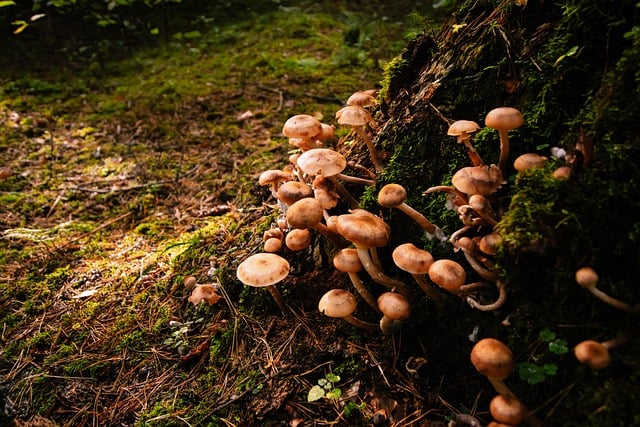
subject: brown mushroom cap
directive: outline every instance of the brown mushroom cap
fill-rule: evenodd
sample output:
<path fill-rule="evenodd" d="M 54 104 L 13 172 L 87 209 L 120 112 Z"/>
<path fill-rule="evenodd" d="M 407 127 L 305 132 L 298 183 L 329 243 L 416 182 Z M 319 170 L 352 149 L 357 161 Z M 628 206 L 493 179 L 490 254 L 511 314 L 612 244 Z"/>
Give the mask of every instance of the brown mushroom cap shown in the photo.
<path fill-rule="evenodd" d="M 539 155 L 535 153 L 526 153 L 517 157 L 514 162 L 514 166 L 515 170 L 519 172 L 530 169 L 543 167 L 546 162 L 547 162 L 548 158 L 544 156 Z"/>
<path fill-rule="evenodd" d="M 610 365 L 611 361 L 611 357 L 609 351 L 602 343 L 592 340 L 585 340 L 578 344 L 574 349 L 574 353 L 576 357 L 581 363 L 585 364 L 594 369 L 603 369 Z"/>
<path fill-rule="evenodd" d="M 365 210 L 359 209 L 354 209 L 351 213 L 338 216 L 336 223 L 336 227 L 338 231 L 342 236 L 356 245 L 369 248 L 386 246 L 390 238 L 390 226 L 381 218 Z"/>
<path fill-rule="evenodd" d="M 356 298 L 349 292 L 342 289 L 332 289 L 323 295 L 320 300 L 318 306 L 319 311 L 329 317 L 342 318 L 350 315 L 356 310 Z"/>
<path fill-rule="evenodd" d="M 344 107 L 337 111 L 335 116 L 339 124 L 354 126 L 363 126 L 372 121 L 372 118 L 370 113 L 362 107 L 357 105 L 348 105 Z"/>
<path fill-rule="evenodd" d="M 509 130 L 518 128 L 524 124 L 524 119 L 522 113 L 514 107 L 499 107 L 489 111 L 485 118 L 485 125 L 490 128 L 497 129 Z"/>
<path fill-rule="evenodd" d="M 407 195 L 406 189 L 400 184 L 391 183 L 386 185 L 382 187 L 378 194 L 378 202 L 381 206 L 389 208 L 397 207 L 406 201 Z"/>
<path fill-rule="evenodd" d="M 377 100 L 370 91 L 356 91 L 347 99 L 346 104 L 349 105 L 355 105 L 363 107 L 372 106 L 377 105 Z"/>
<path fill-rule="evenodd" d="M 492 399 L 489 406 L 492 417 L 498 422 L 509 425 L 517 425 L 521 423 L 527 415 L 528 411 L 524 404 L 514 396 L 511 395 L 499 394 Z"/>
<path fill-rule="evenodd" d="M 470 358 L 473 365 L 480 373 L 490 378 L 501 380 L 506 379 L 511 373 L 515 367 L 515 363 L 513 354 L 509 348 L 505 344 L 498 340 L 493 338 L 484 338 L 477 342 L 472 349 Z"/>
<path fill-rule="evenodd" d="M 405 320 L 410 316 L 411 312 L 410 304 L 406 297 L 396 292 L 384 292 L 379 296 L 377 301 L 379 309 L 384 315 L 386 317 L 391 320 Z"/>
<path fill-rule="evenodd" d="M 310 139 L 314 138 L 321 133 L 322 130 L 320 121 L 311 115 L 301 114 L 299 115 L 295 115 L 289 118 L 283 125 L 283 135 L 292 138 L 303 138 Z"/>
<path fill-rule="evenodd" d="M 289 181 L 284 183 L 279 187 L 277 191 L 277 195 L 278 199 L 287 205 L 290 205 L 301 199 L 311 197 L 314 195 L 313 190 L 309 185 L 303 182 L 297 181 Z"/>
<path fill-rule="evenodd" d="M 349 273 L 356 273 L 362 270 L 363 266 L 356 249 L 352 248 L 344 248 L 339 251 L 333 258 L 333 263 L 336 269 L 342 272 Z"/>
<path fill-rule="evenodd" d="M 278 255 L 271 253 L 258 253 L 250 256 L 238 265 L 236 273 L 238 279 L 247 286 L 258 287 L 264 287 L 272 285 L 281 281 L 289 274 L 290 267 L 288 261 Z"/>
<path fill-rule="evenodd" d="M 471 133 L 475 132 L 481 128 L 476 122 L 468 120 L 459 120 L 452 123 L 448 129 L 447 135 L 457 137 L 459 141 L 469 138 Z"/>
<path fill-rule="evenodd" d="M 323 210 L 319 201 L 313 198 L 302 198 L 288 207 L 286 214 L 287 221 L 292 228 L 305 229 L 312 228 L 322 221 L 323 217 Z"/>
<path fill-rule="evenodd" d="M 293 251 L 297 251 L 305 249 L 311 244 L 312 236 L 311 232 L 306 229 L 291 229 L 287 234 L 285 238 L 285 244 L 289 249 Z"/>
<path fill-rule="evenodd" d="M 575 272 L 575 279 L 577 283 L 581 286 L 585 288 L 593 288 L 597 285 L 599 278 L 597 272 L 593 268 L 589 267 L 582 267 Z"/>
<path fill-rule="evenodd" d="M 346 158 L 341 154 L 334 150 L 325 148 L 314 148 L 303 153 L 298 157 L 297 162 L 298 167 L 304 172 L 309 175 L 316 176 L 316 175 L 333 176 L 340 173 L 346 168 L 347 162 Z"/>
<path fill-rule="evenodd" d="M 261 186 L 271 185 L 277 187 L 280 182 L 291 181 L 292 177 L 291 173 L 285 171 L 279 170 L 266 170 L 261 173 L 259 177 L 258 181 Z"/>
<path fill-rule="evenodd" d="M 480 240 L 478 245 L 478 249 L 484 253 L 490 255 L 496 255 L 497 252 L 502 245 L 503 241 L 502 236 L 497 233 L 493 232 L 483 236 Z"/>
<path fill-rule="evenodd" d="M 269 238 L 264 241 L 264 243 L 263 248 L 265 252 L 272 253 L 280 251 L 282 248 L 283 242 L 282 244 L 282 239 L 274 238 Z"/>
<path fill-rule="evenodd" d="M 452 260 L 446 259 L 440 259 L 433 262 L 429 269 L 428 274 L 432 282 L 449 291 L 455 293 L 461 286 L 465 284 L 466 278 L 466 273 L 463 267 L 458 263 Z"/>
<path fill-rule="evenodd" d="M 470 195 L 476 194 L 487 195 L 494 193 L 501 187 L 504 182 L 500 169 L 496 165 L 487 166 L 483 165 L 481 166 L 472 166 L 462 168 L 455 173 L 452 178 L 452 183 L 455 188 L 463 193 Z"/>
<path fill-rule="evenodd" d="M 434 262 L 434 258 L 428 251 L 418 248 L 412 243 L 407 243 L 399 245 L 395 248 L 392 254 L 392 257 L 396 265 L 403 270 L 415 275 L 427 274 L 431 266 Z"/>
<path fill-rule="evenodd" d="M 194 287 L 191 294 L 187 300 L 195 305 L 197 305 L 203 301 L 209 304 L 214 304 L 218 302 L 220 298 L 216 291 L 216 286 L 212 284 L 202 284 Z"/>

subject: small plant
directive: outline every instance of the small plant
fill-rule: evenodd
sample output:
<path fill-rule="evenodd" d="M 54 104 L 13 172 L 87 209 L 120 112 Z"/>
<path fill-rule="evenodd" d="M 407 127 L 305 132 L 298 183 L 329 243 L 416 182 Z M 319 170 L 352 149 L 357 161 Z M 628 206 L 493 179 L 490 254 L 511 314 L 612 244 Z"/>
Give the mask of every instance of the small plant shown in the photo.
<path fill-rule="evenodd" d="M 309 391 L 307 398 L 307 401 L 310 402 L 316 401 L 322 398 L 333 399 L 338 399 L 342 394 L 342 389 L 335 387 L 335 383 L 340 382 L 340 376 L 332 373 L 327 373 L 324 378 L 318 379 L 318 384 L 313 386 Z"/>
<path fill-rule="evenodd" d="M 518 373 L 520 378 L 533 385 L 545 381 L 547 377 L 556 375 L 559 367 L 553 363 L 538 364 L 531 362 L 523 362 L 518 365 Z M 547 328 L 545 328 L 540 333 L 538 338 L 540 342 L 547 343 L 547 349 L 552 353 L 559 355 L 565 354 L 569 351 L 568 344 L 565 340 L 558 339 L 555 333 Z"/>
<path fill-rule="evenodd" d="M 169 337 L 164 340 L 163 344 L 168 345 L 178 350 L 179 353 L 182 353 L 188 346 L 188 334 L 190 330 L 192 325 L 203 322 L 204 320 L 203 318 L 199 318 L 193 321 L 188 321 L 183 323 L 179 322 L 171 322 L 172 329 L 173 329 Z"/>

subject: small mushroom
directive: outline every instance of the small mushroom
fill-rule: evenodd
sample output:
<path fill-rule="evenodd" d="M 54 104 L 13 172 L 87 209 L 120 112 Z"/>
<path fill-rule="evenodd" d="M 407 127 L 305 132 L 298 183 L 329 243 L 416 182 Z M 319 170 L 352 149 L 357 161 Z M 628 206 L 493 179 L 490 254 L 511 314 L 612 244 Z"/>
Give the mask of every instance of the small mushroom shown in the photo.
<path fill-rule="evenodd" d="M 640 309 L 640 305 L 632 306 L 617 299 L 610 296 L 597 288 L 597 286 L 599 279 L 598 275 L 594 269 L 590 267 L 582 267 L 575 272 L 575 279 L 578 284 L 591 292 L 595 296 L 603 302 L 623 311 L 631 313 L 637 313 Z"/>
<path fill-rule="evenodd" d="M 407 298 L 400 294 L 395 292 L 383 292 L 378 298 L 378 306 L 383 315 L 380 321 L 380 328 L 384 334 L 391 334 L 397 331 L 402 321 L 407 319 L 411 313 L 411 309 L 410 304 Z"/>
<path fill-rule="evenodd" d="M 514 169 L 518 172 L 522 172 L 529 169 L 540 168 L 544 166 L 548 159 L 547 157 L 534 153 L 526 153 L 517 157 L 514 162 Z"/>
<path fill-rule="evenodd" d="M 192 303 L 196 306 L 203 301 L 209 304 L 214 304 L 218 302 L 221 296 L 217 294 L 217 289 L 216 285 L 210 284 L 199 284 L 194 287 L 191 294 L 187 300 Z"/>
<path fill-rule="evenodd" d="M 514 129 L 521 127 L 524 123 L 524 119 L 521 112 L 515 108 L 511 107 L 499 107 L 490 111 L 485 118 L 485 125 L 498 131 L 500 139 L 500 156 L 498 164 L 498 168 L 504 173 L 509 154 L 509 144 L 508 131 Z"/>
<path fill-rule="evenodd" d="M 457 142 L 464 145 L 468 155 L 474 167 L 475 166 L 479 166 L 484 164 L 482 159 L 472 145 L 470 141 L 473 133 L 480 129 L 480 127 L 476 122 L 468 120 L 459 120 L 452 123 L 448 129 L 447 135 L 457 137 Z"/>
<path fill-rule="evenodd" d="M 512 395 L 498 394 L 491 401 L 489 406 L 490 412 L 495 421 L 508 425 L 514 426 L 519 424 L 524 420 L 528 413 L 528 411 L 526 407 L 519 399 Z"/>
<path fill-rule="evenodd" d="M 341 272 L 347 273 L 354 287 L 361 296 L 375 311 L 379 311 L 376 300 L 365 287 L 358 274 L 363 268 L 362 264 L 359 257 L 356 249 L 352 248 L 343 248 L 333 258 L 333 263 L 336 269 Z"/>
<path fill-rule="evenodd" d="M 336 118 L 339 124 L 347 125 L 351 126 L 356 133 L 365 143 L 368 149 L 376 172 L 380 172 L 383 168 L 383 165 L 373 144 L 373 143 L 368 135 L 363 128 L 373 120 L 370 113 L 362 107 L 357 105 L 348 105 L 336 112 Z"/>
<path fill-rule="evenodd" d="M 390 237 L 390 227 L 379 217 L 365 210 L 357 209 L 348 214 L 339 215 L 336 221 L 336 227 L 339 233 L 356 247 L 359 257 L 365 269 L 372 279 L 381 284 L 391 289 L 395 288 L 401 293 L 406 296 L 410 294 L 409 290 L 405 284 L 386 275 L 379 268 L 373 261 L 369 250 L 375 251 L 377 247 L 382 247 L 388 244 Z"/>
<path fill-rule="evenodd" d="M 373 92 L 371 91 L 356 91 L 347 99 L 346 104 L 349 105 L 356 105 L 362 107 L 366 107 L 373 106 L 377 105 L 377 101 L 373 94 L 375 93 L 375 89 Z"/>
<path fill-rule="evenodd" d="M 285 246 L 293 251 L 299 251 L 305 249 L 310 246 L 312 239 L 311 232 L 307 229 L 291 229 L 287 234 L 285 238 Z"/>
<path fill-rule="evenodd" d="M 313 198 L 304 198 L 294 203 L 287 209 L 286 218 L 289 225 L 294 228 L 301 229 L 314 229 L 331 241 L 335 245 L 341 248 L 346 246 L 344 240 L 337 234 L 328 229 L 325 224 L 321 222 L 324 217 L 324 211 L 319 201 Z"/>
<path fill-rule="evenodd" d="M 319 120 L 310 115 L 302 114 L 291 116 L 284 124 L 282 132 L 284 136 L 291 138 L 296 138 L 313 139 L 319 135 L 322 131 L 322 126 Z"/>
<path fill-rule="evenodd" d="M 434 261 L 433 256 L 428 251 L 418 248 L 412 243 L 405 243 L 396 247 L 393 252 L 392 257 L 396 265 L 401 269 L 411 274 L 417 283 L 426 294 L 435 301 L 442 300 L 441 296 L 435 292 L 431 285 L 426 281 L 423 275 L 428 274 L 430 268 Z"/>
<path fill-rule="evenodd" d="M 630 335 L 626 334 L 623 334 L 615 338 L 606 341 L 600 342 L 593 340 L 584 340 L 574 347 L 574 355 L 581 363 L 585 364 L 594 369 L 603 369 L 609 366 L 612 360 L 609 350 L 623 344 L 629 340 Z"/>
<path fill-rule="evenodd" d="M 295 181 L 289 181 L 280 185 L 278 189 L 276 194 L 278 199 L 286 205 L 288 206 L 303 198 L 312 197 L 314 195 L 313 190 L 309 185 L 303 182 Z"/>
<path fill-rule="evenodd" d="M 269 185 L 274 196 L 277 197 L 277 191 L 281 183 L 289 181 L 293 178 L 292 174 L 286 171 L 273 169 L 274 170 L 267 170 L 261 173 L 258 180 L 259 185 L 264 186 Z"/>
<path fill-rule="evenodd" d="M 319 311 L 328 317 L 341 318 L 357 327 L 369 330 L 377 330 L 377 325 L 360 320 L 352 315 L 356 308 L 356 299 L 350 292 L 340 289 L 332 289 L 324 294 L 321 298 L 318 305 Z"/>
<path fill-rule="evenodd" d="M 497 393 L 505 395 L 515 396 L 503 381 L 514 371 L 515 365 L 513 354 L 507 345 L 500 341 L 494 338 L 485 338 L 478 341 L 472 349 L 470 357 L 473 366 L 490 381 Z"/>
<path fill-rule="evenodd" d="M 441 241 L 446 241 L 447 238 L 439 227 L 430 222 L 426 217 L 406 203 L 407 193 L 405 188 L 399 184 L 391 183 L 382 187 L 378 194 L 378 202 L 381 206 L 389 208 L 395 208 L 403 212 L 421 226 L 425 231 L 429 238 L 435 238 Z"/>
<path fill-rule="evenodd" d="M 486 196 L 495 193 L 505 182 L 500 169 L 494 165 L 484 166 L 464 167 L 457 171 L 452 177 L 452 183 L 455 188 L 461 192 L 470 195 L 478 194 Z"/>
<path fill-rule="evenodd" d="M 447 259 L 440 259 L 433 262 L 433 263 L 429 269 L 428 274 L 431 281 L 442 288 L 452 293 L 456 294 L 460 293 L 463 286 L 466 280 L 466 273 L 463 267 L 455 261 Z"/>
<path fill-rule="evenodd" d="M 284 279 L 289 273 L 290 267 L 288 261 L 278 255 L 271 253 L 259 253 L 250 256 L 238 265 L 236 272 L 237 277 L 243 284 L 253 287 L 266 287 L 272 295 L 274 299 L 282 311 L 286 313 L 285 305 L 280 293 L 274 285 Z"/>

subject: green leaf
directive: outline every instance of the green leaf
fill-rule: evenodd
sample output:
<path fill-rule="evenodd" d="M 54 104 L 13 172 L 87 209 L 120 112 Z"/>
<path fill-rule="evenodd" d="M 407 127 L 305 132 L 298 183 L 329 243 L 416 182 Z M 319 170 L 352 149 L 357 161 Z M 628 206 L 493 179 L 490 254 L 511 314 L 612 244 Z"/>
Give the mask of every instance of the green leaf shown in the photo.
<path fill-rule="evenodd" d="M 150 29 L 149 32 L 151 35 L 157 35 L 161 32 L 160 31 L 158 27 L 157 27 Z"/>
<path fill-rule="evenodd" d="M 27 22 L 22 20 L 17 20 L 19 21 L 13 21 L 12 24 L 18 26 L 13 32 L 13 34 L 19 34 L 25 30 L 28 26 L 28 24 Z"/>
<path fill-rule="evenodd" d="M 539 337 L 542 341 L 547 342 L 554 340 L 556 338 L 556 334 L 554 332 L 547 328 L 545 328 L 540 332 Z"/>
<path fill-rule="evenodd" d="M 546 375 L 543 369 L 539 366 L 535 364 L 527 362 L 519 364 L 518 371 L 520 378 L 524 380 L 528 383 L 533 385 L 542 382 L 546 379 Z"/>
<path fill-rule="evenodd" d="M 320 386 L 316 385 L 311 388 L 308 393 L 307 400 L 309 402 L 317 401 L 323 397 L 324 397 L 325 393 L 325 392 Z"/>
<path fill-rule="evenodd" d="M 15 5 L 17 4 L 13 1 L 9 1 L 11 0 L 7 1 L 0 1 L 0 7 L 5 7 Z"/>
<path fill-rule="evenodd" d="M 546 375 L 552 376 L 556 375 L 556 374 L 558 370 L 558 366 L 554 364 L 547 364 L 543 365 L 542 369 Z"/>
<path fill-rule="evenodd" d="M 325 394 L 325 397 L 329 399 L 339 399 L 342 394 L 342 390 L 339 388 L 334 388 L 333 390 L 329 391 Z"/>
<path fill-rule="evenodd" d="M 325 376 L 326 380 L 332 383 L 334 383 L 339 382 L 341 378 L 337 375 L 332 373 L 327 373 Z"/>
<path fill-rule="evenodd" d="M 558 339 L 553 341 L 549 342 L 549 350 L 554 353 L 557 354 L 566 354 L 569 350 L 567 341 L 560 339 Z"/>
<path fill-rule="evenodd" d="M 318 380 L 318 385 L 323 386 L 324 386 L 329 382 L 324 378 L 322 378 Z"/>

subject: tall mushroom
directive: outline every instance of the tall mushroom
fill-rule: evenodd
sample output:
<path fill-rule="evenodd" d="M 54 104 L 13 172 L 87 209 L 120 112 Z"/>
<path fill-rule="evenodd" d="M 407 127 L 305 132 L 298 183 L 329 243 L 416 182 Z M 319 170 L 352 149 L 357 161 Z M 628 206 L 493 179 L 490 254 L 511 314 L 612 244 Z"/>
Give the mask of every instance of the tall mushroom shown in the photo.
<path fill-rule="evenodd" d="M 574 349 L 574 355 L 581 363 L 585 364 L 594 369 L 603 369 L 609 366 L 611 362 L 611 357 L 609 351 L 611 349 L 627 342 L 630 338 L 630 334 L 624 334 L 617 337 L 601 342 L 593 340 L 585 340 L 576 345 Z"/>
<path fill-rule="evenodd" d="M 377 330 L 377 325 L 365 322 L 357 318 L 352 315 L 356 308 L 356 299 L 350 292 L 340 289 L 332 289 L 324 294 L 321 298 L 318 305 L 319 311 L 328 317 L 341 318 L 357 327 L 369 330 Z"/>
<path fill-rule="evenodd" d="M 380 172 L 383 168 L 383 165 L 380 159 L 371 139 L 364 130 L 364 126 L 371 122 L 372 118 L 370 113 L 362 107 L 357 105 L 348 105 L 336 112 L 336 117 L 339 124 L 347 125 L 351 126 L 356 133 L 365 143 L 368 149 L 376 172 Z"/>
<path fill-rule="evenodd" d="M 369 250 L 375 251 L 375 248 L 386 246 L 390 238 L 390 227 L 379 217 L 365 210 L 359 209 L 354 209 L 351 213 L 338 216 L 336 223 L 337 230 L 342 236 L 354 244 L 357 250 L 359 258 L 368 274 L 377 282 L 389 288 L 395 288 L 401 293 L 406 296 L 410 294 L 409 290 L 403 282 L 392 278 L 383 273 L 373 261 Z"/>
<path fill-rule="evenodd" d="M 476 122 L 468 120 L 459 120 L 452 123 L 448 129 L 447 135 L 457 137 L 457 142 L 464 145 L 467 153 L 474 167 L 475 166 L 479 166 L 484 164 L 482 159 L 470 142 L 472 134 L 473 133 L 480 129 L 480 127 Z"/>
<path fill-rule="evenodd" d="M 504 381 L 511 373 L 515 367 L 515 363 L 513 354 L 507 345 L 500 341 L 494 338 L 485 338 L 478 341 L 474 346 L 471 352 L 470 357 L 472 363 L 476 370 L 485 376 L 499 394 L 515 396 L 512 392 L 506 385 Z"/>
<path fill-rule="evenodd" d="M 392 253 L 392 257 L 396 266 L 412 275 L 416 282 L 427 295 L 436 302 L 442 300 L 441 296 L 433 289 L 425 279 L 423 275 L 428 274 L 430 268 L 434 261 L 433 256 L 428 251 L 418 248 L 412 243 L 405 243 L 396 247 Z"/>
<path fill-rule="evenodd" d="M 396 208 L 404 213 L 420 225 L 427 234 L 428 238 L 435 238 L 443 243 L 447 238 L 442 230 L 437 226 L 429 221 L 426 217 L 406 203 L 407 195 L 406 189 L 400 184 L 391 183 L 382 187 L 378 194 L 378 202 L 381 206 L 389 208 Z"/>
<path fill-rule="evenodd" d="M 485 118 L 485 125 L 498 131 L 500 139 L 500 156 L 498 164 L 499 169 L 504 173 L 510 150 L 509 143 L 508 131 L 514 129 L 521 127 L 524 123 L 524 119 L 521 112 L 515 108 L 511 107 L 499 107 L 490 111 Z"/>
<path fill-rule="evenodd" d="M 236 273 L 237 277 L 243 284 L 253 287 L 266 287 L 272 295 L 274 299 L 282 311 L 286 312 L 284 302 L 280 293 L 274 285 L 284 279 L 289 273 L 290 267 L 288 261 L 278 255 L 271 253 L 258 253 L 248 257 L 238 265 Z"/>
<path fill-rule="evenodd" d="M 358 274 L 363 268 L 362 263 L 355 248 L 343 248 L 333 258 L 333 263 L 336 269 L 342 272 L 347 273 L 354 287 L 361 296 L 375 311 L 379 311 L 379 309 L 376 301 L 364 285 Z"/>
<path fill-rule="evenodd" d="M 620 310 L 631 313 L 636 313 L 640 311 L 640 305 L 637 304 L 632 306 L 617 299 L 609 295 L 597 288 L 597 286 L 599 279 L 598 275 L 594 269 L 590 267 L 582 267 L 575 272 L 575 279 L 578 284 L 591 292 L 595 296 L 602 301 Z"/>

